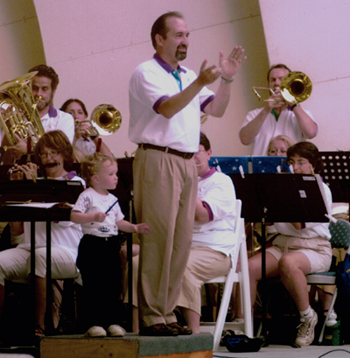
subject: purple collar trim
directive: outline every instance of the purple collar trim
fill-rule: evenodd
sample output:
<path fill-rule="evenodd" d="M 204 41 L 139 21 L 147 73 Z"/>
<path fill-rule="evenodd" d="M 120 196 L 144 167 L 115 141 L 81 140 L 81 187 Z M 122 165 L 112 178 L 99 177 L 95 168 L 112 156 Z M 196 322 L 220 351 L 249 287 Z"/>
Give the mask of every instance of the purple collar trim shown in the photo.
<path fill-rule="evenodd" d="M 76 171 L 71 171 L 67 173 L 63 178 L 67 180 L 72 180 L 76 175 L 77 177 L 77 175 Z"/>
<path fill-rule="evenodd" d="M 216 171 L 216 168 L 215 167 L 211 167 L 209 171 L 199 178 L 204 179 L 206 179 L 213 175 Z"/>
<path fill-rule="evenodd" d="M 49 112 L 48 110 L 49 117 L 57 117 L 58 114 L 57 109 L 56 109 L 50 105 L 49 106 Z"/>
<path fill-rule="evenodd" d="M 156 53 L 155 53 L 153 57 L 158 63 L 161 67 L 169 73 L 171 73 L 173 70 L 173 68 L 166 62 Z M 186 73 L 186 70 L 180 66 L 178 66 L 178 71 L 180 71 Z"/>

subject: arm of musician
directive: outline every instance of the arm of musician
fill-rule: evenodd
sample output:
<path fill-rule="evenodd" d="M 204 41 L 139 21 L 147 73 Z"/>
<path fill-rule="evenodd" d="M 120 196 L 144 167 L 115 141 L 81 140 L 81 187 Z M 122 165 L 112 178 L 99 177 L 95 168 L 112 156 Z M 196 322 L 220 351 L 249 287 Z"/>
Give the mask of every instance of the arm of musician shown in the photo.
<path fill-rule="evenodd" d="M 103 140 L 102 140 L 101 144 L 100 153 L 110 157 L 114 158 L 114 156 L 112 152 L 110 151 L 109 147 L 105 144 Z M 97 146 L 97 142 L 99 137 L 96 137 L 94 140 L 94 141 Z"/>
<path fill-rule="evenodd" d="M 255 138 L 259 133 L 268 115 L 271 111 L 271 109 L 269 103 L 271 102 L 266 102 L 268 103 L 264 108 L 254 119 L 249 122 L 246 126 L 242 127 L 239 133 L 239 137 L 243 145 L 248 145 L 253 143 Z"/>
<path fill-rule="evenodd" d="M 19 170 L 23 172 L 26 177 L 27 180 L 33 180 L 35 183 L 38 176 L 38 167 L 35 163 L 29 162 L 27 164 L 21 165 L 16 164 L 10 169 L 13 170 Z"/>
<path fill-rule="evenodd" d="M 318 126 L 317 125 L 313 120 L 300 106 L 295 106 L 297 107 L 294 107 L 293 111 L 297 119 L 300 129 L 305 137 L 306 139 L 310 139 L 314 138 L 317 134 L 318 130 Z"/>
<path fill-rule="evenodd" d="M 21 158 L 21 156 L 27 153 L 27 144 L 16 134 L 15 133 L 16 140 L 17 138 L 17 142 L 15 145 L 11 146 L 8 147 L 8 150 L 12 150 L 15 157 L 17 158 Z"/>
<path fill-rule="evenodd" d="M 203 204 L 203 203 L 198 196 L 196 201 L 195 216 L 195 221 L 198 223 L 206 223 L 210 221 L 209 213 L 208 210 Z"/>
<path fill-rule="evenodd" d="M 162 101 L 156 111 L 168 119 L 171 119 L 175 114 L 179 112 L 189 104 L 192 100 L 201 90 L 204 86 L 213 82 L 220 76 L 220 72 L 214 70 L 216 66 L 212 66 L 205 70 L 206 61 L 204 61 L 201 67 L 200 73 L 196 80 L 191 83 L 187 88 L 180 92 Z"/>
<path fill-rule="evenodd" d="M 304 228 L 305 227 L 302 223 L 298 222 L 295 222 L 291 223 L 295 229 L 300 230 Z"/>
<path fill-rule="evenodd" d="M 16 236 L 20 235 L 24 233 L 24 227 L 23 222 L 11 222 L 9 223 L 11 236 Z"/>
<path fill-rule="evenodd" d="M 75 223 L 80 224 L 94 222 L 103 222 L 108 214 L 102 213 L 104 212 L 92 213 L 84 213 L 77 211 L 73 211 L 73 209 L 70 216 L 70 220 Z"/>
<path fill-rule="evenodd" d="M 219 86 L 218 90 L 216 91 L 214 99 L 205 107 L 205 112 L 215 117 L 222 117 L 226 110 L 230 97 L 230 90 L 232 81 L 234 77 L 247 58 L 244 54 L 244 49 L 240 46 L 236 46 L 228 57 L 225 59 L 223 54 L 220 50 L 219 59 L 219 65 L 222 79 Z"/>
<path fill-rule="evenodd" d="M 124 232 L 131 233 L 139 233 L 146 234 L 150 233 L 151 229 L 149 227 L 146 223 L 134 224 L 131 223 L 125 220 L 121 220 L 117 222 L 117 225 L 118 229 Z"/>

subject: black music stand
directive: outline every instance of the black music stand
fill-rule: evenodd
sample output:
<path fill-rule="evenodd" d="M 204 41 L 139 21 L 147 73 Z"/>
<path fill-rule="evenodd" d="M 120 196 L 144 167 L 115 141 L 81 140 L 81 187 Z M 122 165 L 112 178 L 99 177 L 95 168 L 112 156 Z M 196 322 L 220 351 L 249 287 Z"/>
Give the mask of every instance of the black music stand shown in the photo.
<path fill-rule="evenodd" d="M 320 174 L 325 182 L 331 189 L 332 193 L 333 202 L 346 202 L 350 204 L 350 151 L 325 151 L 320 153 L 321 157 L 324 164 L 324 168 Z"/>
<path fill-rule="evenodd" d="M 117 197 L 121 208 L 126 220 L 130 222 L 134 222 L 133 203 L 133 156 L 128 158 L 117 158 L 118 168 L 118 172 L 117 174 L 119 179 L 116 189 L 109 191 Z M 127 310 L 128 314 L 127 325 L 127 331 L 132 332 L 133 311 L 132 308 L 132 294 L 133 296 L 132 287 L 132 234 L 128 233 L 127 236 L 127 250 L 128 272 L 128 299 Z"/>
<path fill-rule="evenodd" d="M 269 174 L 246 174 L 244 177 L 238 174 L 229 174 L 235 186 L 237 199 L 242 200 L 242 217 L 248 222 L 261 222 L 262 226 L 262 317 L 262 334 L 266 336 L 266 317 L 267 313 L 266 284 L 266 238 L 265 231 L 267 222 L 327 222 L 330 220 L 326 216 L 329 212 L 326 207 L 320 187 L 319 177 L 311 175 L 302 175 L 298 174 L 294 175 L 287 174 L 283 175 Z"/>
<path fill-rule="evenodd" d="M 35 182 L 28 180 L 19 181 L 4 181 L 0 183 L 0 200 L 1 220 L 8 221 L 31 221 L 31 272 L 35 272 L 35 221 L 46 221 L 47 249 L 47 290 L 46 294 L 47 298 L 47 307 L 46 318 L 48 323 L 47 330 L 51 332 L 53 328 L 50 306 L 52 301 L 51 280 L 51 221 L 70 221 L 70 207 L 64 203 L 74 204 L 80 194 L 84 189 L 82 183 L 78 181 L 50 180 L 38 180 Z M 27 206 L 24 203 L 29 201 L 39 203 L 59 203 L 51 207 L 45 208 Z M 31 275 L 31 284 L 32 290 L 35 296 L 35 275 Z M 8 206 L 14 202 L 22 202 L 24 205 L 14 206 Z M 35 304 L 33 295 L 33 317 L 35 317 Z"/>

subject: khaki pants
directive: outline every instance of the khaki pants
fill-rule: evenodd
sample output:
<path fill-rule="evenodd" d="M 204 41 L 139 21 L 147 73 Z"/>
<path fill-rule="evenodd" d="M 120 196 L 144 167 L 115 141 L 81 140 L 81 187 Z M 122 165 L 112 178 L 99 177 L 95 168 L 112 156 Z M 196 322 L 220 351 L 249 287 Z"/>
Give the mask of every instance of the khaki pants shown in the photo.
<path fill-rule="evenodd" d="M 186 159 L 160 151 L 150 149 L 146 150 L 139 148 L 136 153 L 134 163 L 134 200 L 137 223 L 145 222 L 151 227 L 151 234 L 140 236 L 140 253 L 138 295 L 140 327 L 150 326 L 161 323 L 168 324 L 176 321 L 176 317 L 173 311 L 176 306 L 180 290 L 182 277 L 186 267 L 191 245 L 197 189 L 197 169 L 193 159 Z"/>

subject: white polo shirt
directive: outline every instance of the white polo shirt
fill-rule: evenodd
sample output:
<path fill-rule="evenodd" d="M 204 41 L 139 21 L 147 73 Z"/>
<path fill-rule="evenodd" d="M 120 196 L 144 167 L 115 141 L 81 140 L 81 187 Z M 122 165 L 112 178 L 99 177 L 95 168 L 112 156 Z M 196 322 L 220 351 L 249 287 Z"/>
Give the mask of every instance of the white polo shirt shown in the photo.
<path fill-rule="evenodd" d="M 276 136 L 281 135 L 285 135 L 291 138 L 295 142 L 305 141 L 307 140 L 301 131 L 296 117 L 293 111 L 286 109 L 281 112 L 277 122 L 273 113 L 269 113 L 260 130 L 260 131 L 254 140 L 254 146 L 252 155 L 267 155 L 267 150 L 270 140 Z M 264 108 L 258 108 L 248 113 L 241 127 L 242 128 L 254 119 Z M 317 124 L 314 119 L 311 113 L 305 110 L 305 111 L 312 119 Z"/>
<path fill-rule="evenodd" d="M 42 123 L 45 131 L 45 133 L 51 131 L 56 130 L 60 130 L 65 133 L 71 143 L 73 143 L 74 136 L 75 132 L 75 128 L 74 119 L 71 114 L 62 111 L 54 108 L 50 105 L 48 113 L 41 118 Z"/>
<path fill-rule="evenodd" d="M 129 83 L 129 98 L 130 114 L 129 139 L 136 144 L 147 143 L 170 148 L 180 151 L 193 153 L 198 151 L 200 127 L 200 116 L 201 106 L 206 106 L 214 97 L 214 93 L 205 87 L 192 100 L 189 104 L 170 119 L 168 119 L 156 112 L 157 106 L 164 100 L 180 92 L 179 84 L 171 73 L 170 66 L 155 55 L 154 58 L 139 65 L 134 71 Z M 179 67 L 183 91 L 198 77 L 194 72 L 184 67 Z"/>

